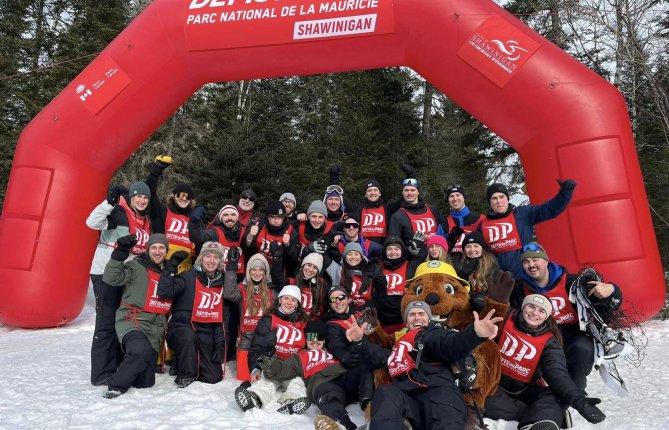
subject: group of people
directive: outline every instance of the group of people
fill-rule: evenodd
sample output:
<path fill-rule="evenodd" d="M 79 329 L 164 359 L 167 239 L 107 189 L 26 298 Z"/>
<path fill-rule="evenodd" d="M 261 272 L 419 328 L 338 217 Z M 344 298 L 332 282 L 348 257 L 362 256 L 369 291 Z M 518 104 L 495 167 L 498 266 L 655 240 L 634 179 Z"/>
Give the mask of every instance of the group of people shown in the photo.
<path fill-rule="evenodd" d="M 447 364 L 458 361 L 487 339 L 497 340 L 502 356 L 502 378 L 497 392 L 485 402 L 485 415 L 493 419 L 518 420 L 521 430 L 559 429 L 570 405 L 592 423 L 606 417 L 586 394 L 586 378 L 593 366 L 594 348 L 591 337 L 578 328 L 579 309 L 568 292 L 574 276 L 548 258 L 546 250 L 533 240 L 535 224 L 557 217 L 566 209 L 576 185 L 572 179 L 561 181 L 555 197 L 539 205 L 515 206 L 509 202 L 509 190 L 501 183 L 490 184 L 486 193 L 491 208 L 482 215 L 468 208 L 464 186 L 458 184 L 447 187 L 448 214 L 444 214 L 421 198 L 421 184 L 411 166 L 403 165 L 402 198 L 396 202 L 384 202 L 379 181 L 365 180 L 365 195 L 360 205 L 346 200 L 339 182 L 340 167 L 333 165 L 324 198 L 310 203 L 305 213 L 300 210 L 293 192 L 268 201 L 262 215 L 255 210 L 256 195 L 251 188 L 242 191 L 238 203 L 223 205 L 211 222 L 205 222 L 205 212 L 188 184 L 177 184 L 163 203 L 156 194 L 163 173 L 173 162 L 169 156 L 157 156 L 145 180 L 126 187 L 115 185 L 87 219 L 87 226 L 101 232 L 90 272 L 96 301 L 96 322 L 91 354 L 91 383 L 107 386 L 106 398 L 118 397 L 132 387 L 145 388 L 154 385 L 156 365 L 171 360 L 176 386 L 183 389 L 195 381 L 215 384 L 223 379 L 226 361 L 235 360 L 239 385 L 234 396 L 241 410 L 270 407 L 275 401 L 281 414 L 301 414 L 314 403 L 321 411 L 315 423 L 317 429 L 356 429 L 345 408 L 356 401 L 364 409 L 371 402 L 371 429 L 438 429 L 463 428 L 468 410 Z M 428 303 L 412 302 L 401 312 L 406 285 L 421 264 L 433 260 L 452 265 L 460 278 L 469 283 L 472 310 L 483 310 L 489 277 L 500 271 L 510 271 L 516 279 L 509 315 L 476 315 L 469 329 L 457 333 L 432 320 Z M 622 301 L 621 289 L 612 283 L 593 282 L 588 294 L 597 306 L 616 308 Z M 376 324 L 399 339 L 392 351 L 366 341 L 366 335 Z M 373 369 L 389 368 L 393 383 L 376 390 Z"/>

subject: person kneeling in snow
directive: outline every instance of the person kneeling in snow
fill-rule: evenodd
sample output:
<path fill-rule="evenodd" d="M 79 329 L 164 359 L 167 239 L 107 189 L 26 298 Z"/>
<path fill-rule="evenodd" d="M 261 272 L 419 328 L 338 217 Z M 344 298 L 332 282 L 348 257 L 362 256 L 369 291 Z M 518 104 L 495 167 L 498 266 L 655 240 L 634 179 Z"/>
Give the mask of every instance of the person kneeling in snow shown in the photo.
<path fill-rule="evenodd" d="M 224 285 L 224 276 L 222 272 L 224 249 L 219 242 L 205 242 L 202 247 L 199 255 L 191 269 L 177 276 L 161 276 L 157 289 L 159 298 L 174 298 L 172 313 L 167 330 L 167 344 L 174 351 L 177 376 L 175 382 L 178 388 L 185 388 L 196 380 L 213 384 L 223 380 L 223 363 L 225 358 L 226 334 L 223 301 L 239 302 L 242 294 L 235 284 Z"/>
<path fill-rule="evenodd" d="M 104 271 L 103 280 L 106 284 L 116 287 L 124 287 L 121 304 L 116 313 L 115 329 L 125 354 L 115 373 L 111 377 L 108 383 L 108 390 L 103 397 L 110 399 L 122 395 L 132 386 L 139 388 L 152 387 L 155 383 L 154 367 L 167 321 L 166 317 L 170 310 L 172 300 L 156 298 L 156 287 L 162 271 L 172 267 L 175 273 L 178 265 L 188 254 L 182 251 L 175 253 L 171 260 L 164 264 L 169 244 L 164 234 L 159 233 L 150 235 L 146 244 L 148 251 L 134 259 L 124 263 L 138 239 L 133 235 L 126 235 L 117 239 L 116 246 Z"/>
<path fill-rule="evenodd" d="M 280 359 L 285 359 L 305 348 L 304 328 L 308 317 L 301 303 L 301 291 L 296 285 L 285 285 L 279 294 L 272 313 L 263 317 L 257 325 L 248 354 L 248 362 L 251 373 L 251 381 L 242 383 L 235 391 L 235 399 L 238 406 L 244 411 L 257 407 L 267 406 L 273 399 L 283 405 L 276 411 L 285 414 L 302 414 L 309 408 L 310 402 L 306 395 L 306 388 L 302 378 L 297 377 L 284 381 L 278 381 L 270 380 L 263 376 L 259 362 L 262 356 L 268 357 L 275 355 Z"/>

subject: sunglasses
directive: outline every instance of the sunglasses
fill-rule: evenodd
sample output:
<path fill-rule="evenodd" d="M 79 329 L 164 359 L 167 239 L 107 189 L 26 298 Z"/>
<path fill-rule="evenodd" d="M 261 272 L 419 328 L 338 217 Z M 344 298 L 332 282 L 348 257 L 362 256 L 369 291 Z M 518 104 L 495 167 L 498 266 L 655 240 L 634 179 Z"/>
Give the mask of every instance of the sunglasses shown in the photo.
<path fill-rule="evenodd" d="M 347 223 L 345 226 L 345 228 L 350 229 L 356 229 L 360 227 L 360 224 L 356 223 Z"/>
<path fill-rule="evenodd" d="M 330 299 L 329 298 L 330 302 L 331 303 L 341 302 L 347 299 L 346 295 L 340 295 L 338 296 L 333 298 L 332 296 Z"/>
<path fill-rule="evenodd" d="M 417 186 L 418 184 L 418 180 L 413 178 L 407 178 L 402 181 L 402 185 L 405 186 L 409 185 L 412 186 Z"/>
<path fill-rule="evenodd" d="M 252 202 L 256 201 L 255 200 L 255 198 L 248 196 L 242 196 L 241 199 L 244 200 L 248 200 Z"/>
<path fill-rule="evenodd" d="M 306 333 L 306 340 L 309 341 L 313 341 L 315 340 L 320 341 L 324 341 L 325 339 L 325 335 L 318 333 Z"/>
<path fill-rule="evenodd" d="M 543 248 L 537 244 L 531 243 L 530 244 L 524 245 L 522 249 L 522 251 L 523 253 L 528 251 L 545 252 Z"/>
<path fill-rule="evenodd" d="M 190 200 L 193 198 L 186 192 L 181 192 L 175 195 L 175 196 L 177 199 Z"/>

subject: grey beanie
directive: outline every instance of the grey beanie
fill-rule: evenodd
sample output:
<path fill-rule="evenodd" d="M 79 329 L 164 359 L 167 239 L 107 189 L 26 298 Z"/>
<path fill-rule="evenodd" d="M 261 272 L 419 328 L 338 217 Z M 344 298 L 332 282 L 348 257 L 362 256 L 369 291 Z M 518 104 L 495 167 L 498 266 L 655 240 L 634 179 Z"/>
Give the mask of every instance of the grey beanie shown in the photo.
<path fill-rule="evenodd" d="M 146 244 L 147 250 L 152 246 L 152 245 L 157 243 L 162 244 L 167 248 L 169 248 L 169 244 L 167 239 L 165 235 L 161 233 L 154 233 L 149 236 L 149 237 Z"/>
<path fill-rule="evenodd" d="M 150 198 L 151 198 L 151 193 L 149 187 L 143 182 L 134 182 L 129 189 L 129 197 L 131 198 L 136 195 L 144 195 Z"/>
<path fill-rule="evenodd" d="M 201 262 L 205 255 L 210 254 L 216 254 L 220 257 L 219 271 L 224 267 L 224 260 L 225 250 L 222 244 L 218 242 L 212 241 L 208 241 L 203 244 L 201 248 L 200 253 L 195 261 L 194 265 L 201 267 Z"/>
<path fill-rule="evenodd" d="M 257 253 L 250 257 L 246 265 L 246 273 L 247 279 L 250 275 L 250 270 L 255 267 L 261 267 L 265 272 L 265 276 L 270 277 L 270 270 L 269 263 L 262 253 Z"/>
<path fill-rule="evenodd" d="M 323 214 L 326 218 L 328 214 L 326 205 L 322 201 L 316 200 L 309 205 L 307 212 L 307 217 L 313 213 L 318 213 Z"/>
<path fill-rule="evenodd" d="M 287 193 L 284 193 L 280 196 L 279 201 L 282 202 L 285 200 L 289 200 L 292 201 L 296 206 L 297 204 L 296 200 L 295 195 L 289 192 L 285 192 Z"/>
<path fill-rule="evenodd" d="M 350 251 L 355 251 L 359 252 L 364 258 L 364 253 L 362 248 L 360 244 L 356 242 L 350 242 L 345 245 L 345 247 L 342 256 L 345 257 L 347 253 L 352 252 Z"/>
<path fill-rule="evenodd" d="M 426 302 L 422 301 L 411 301 L 407 306 L 405 310 L 404 317 L 404 321 L 406 321 L 408 317 L 409 312 L 413 309 L 419 308 L 424 310 L 428 315 L 429 319 L 432 320 L 432 312 L 429 305 Z"/>
<path fill-rule="evenodd" d="M 323 257 L 322 255 L 318 253 L 313 252 L 306 255 L 302 261 L 301 266 L 302 267 L 308 263 L 313 265 L 318 269 L 319 275 L 322 271 L 323 265 Z"/>

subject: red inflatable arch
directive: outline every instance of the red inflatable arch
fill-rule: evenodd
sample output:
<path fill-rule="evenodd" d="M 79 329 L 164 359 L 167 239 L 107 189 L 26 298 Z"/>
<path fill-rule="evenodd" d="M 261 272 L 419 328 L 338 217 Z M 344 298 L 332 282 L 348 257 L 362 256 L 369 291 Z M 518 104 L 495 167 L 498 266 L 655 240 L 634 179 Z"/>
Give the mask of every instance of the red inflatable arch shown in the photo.
<path fill-rule="evenodd" d="M 540 203 L 557 192 L 556 178 L 573 178 L 579 183 L 567 213 L 538 227 L 538 236 L 553 258 L 573 270 L 590 262 L 622 287 L 627 300 L 647 318 L 657 312 L 664 302 L 665 292 L 660 260 L 624 100 L 614 87 L 488 0 L 156 0 L 26 127 L 18 142 L 0 226 L 0 322 L 19 327 L 48 327 L 66 323 L 77 317 L 83 306 L 97 233 L 85 227 L 86 216 L 105 194 L 112 174 L 183 102 L 205 83 L 356 70 L 404 65 L 415 70 L 513 146 L 521 155 L 532 200 Z"/>

